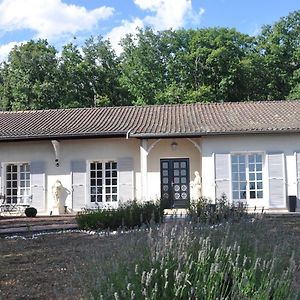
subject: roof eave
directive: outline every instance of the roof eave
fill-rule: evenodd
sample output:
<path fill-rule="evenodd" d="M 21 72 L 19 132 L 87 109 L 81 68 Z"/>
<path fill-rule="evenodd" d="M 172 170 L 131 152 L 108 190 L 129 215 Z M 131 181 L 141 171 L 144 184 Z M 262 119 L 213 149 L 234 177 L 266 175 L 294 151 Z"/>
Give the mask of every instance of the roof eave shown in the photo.
<path fill-rule="evenodd" d="M 61 140 L 66 139 L 78 139 L 99 138 L 105 138 L 122 137 L 126 137 L 126 132 L 121 131 L 121 132 L 89 133 L 80 133 L 68 134 L 59 134 L 37 135 L 30 135 L 16 136 L 12 136 L 0 137 L 0 142 L 13 141 L 22 141 L 27 140 L 25 141 L 32 140 L 30 141 L 37 140 L 46 140 L 57 139 Z"/>
<path fill-rule="evenodd" d="M 187 137 L 191 137 L 212 136 L 237 135 L 264 134 L 272 134 L 293 133 L 300 133 L 300 129 L 283 129 L 281 130 L 258 130 L 236 131 L 216 131 L 206 132 L 184 133 L 136 133 L 132 133 L 131 132 L 130 137 L 139 138 L 174 138 L 179 137 L 177 138 Z"/>

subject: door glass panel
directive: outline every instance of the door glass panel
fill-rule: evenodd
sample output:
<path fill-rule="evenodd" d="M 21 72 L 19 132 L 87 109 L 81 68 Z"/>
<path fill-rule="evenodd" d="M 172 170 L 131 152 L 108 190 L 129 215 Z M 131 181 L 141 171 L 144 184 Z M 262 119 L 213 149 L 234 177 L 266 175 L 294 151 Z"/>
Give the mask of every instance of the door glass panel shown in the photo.
<path fill-rule="evenodd" d="M 187 169 L 186 162 L 181 162 L 180 165 L 180 167 L 185 169 L 186 167 Z"/>

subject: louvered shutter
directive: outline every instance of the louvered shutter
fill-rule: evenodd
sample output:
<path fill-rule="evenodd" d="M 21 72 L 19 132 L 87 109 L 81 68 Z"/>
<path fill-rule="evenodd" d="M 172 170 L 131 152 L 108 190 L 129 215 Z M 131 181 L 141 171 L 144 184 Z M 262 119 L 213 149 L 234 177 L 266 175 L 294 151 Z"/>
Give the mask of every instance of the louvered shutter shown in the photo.
<path fill-rule="evenodd" d="M 71 165 L 72 187 L 72 207 L 74 210 L 78 210 L 82 209 L 85 205 L 86 201 L 85 202 L 86 192 L 86 161 L 82 160 L 82 161 L 77 160 L 79 161 L 71 161 Z"/>
<path fill-rule="evenodd" d="M 296 160 L 297 176 L 297 206 L 295 207 L 300 208 L 300 154 L 298 151 L 296 154 Z"/>
<path fill-rule="evenodd" d="M 32 201 L 31 206 L 35 207 L 38 211 L 45 211 L 46 207 L 45 206 L 45 162 L 41 161 L 34 161 L 30 163 L 31 183 L 31 187 Z"/>
<path fill-rule="evenodd" d="M 269 189 L 269 208 L 286 208 L 286 195 L 285 176 L 284 153 L 269 153 L 268 155 Z"/>
<path fill-rule="evenodd" d="M 129 157 L 125 157 L 123 158 L 119 158 L 118 161 L 119 181 L 119 198 L 120 202 L 125 202 L 129 200 L 133 200 L 134 199 L 133 178 L 134 177 L 133 170 L 133 158 Z"/>
<path fill-rule="evenodd" d="M 0 195 L 4 195 L 5 194 L 4 189 L 3 191 L 4 182 L 2 182 L 2 177 L 3 167 L 1 161 L 0 164 Z M 0 204 L 2 200 L 3 199 L 0 199 Z"/>
<path fill-rule="evenodd" d="M 231 199 L 230 192 L 230 154 L 215 154 L 215 182 L 216 198 L 222 197 L 220 196 L 225 193 L 228 199 Z"/>

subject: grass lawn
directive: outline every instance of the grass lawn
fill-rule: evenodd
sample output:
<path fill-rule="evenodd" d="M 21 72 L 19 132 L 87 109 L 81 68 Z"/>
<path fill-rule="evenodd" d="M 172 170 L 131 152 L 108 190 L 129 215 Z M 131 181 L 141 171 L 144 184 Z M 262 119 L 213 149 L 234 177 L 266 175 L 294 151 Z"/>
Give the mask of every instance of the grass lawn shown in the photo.
<path fill-rule="evenodd" d="M 243 222 L 213 227 L 196 228 L 190 224 L 178 223 L 167 223 L 158 230 L 144 231 L 136 231 L 107 236 L 90 235 L 76 232 L 46 235 L 42 235 L 34 239 L 0 239 L 0 299 L 79 299 L 100 298 L 101 293 L 104 299 L 162 299 L 170 299 L 176 293 L 176 299 L 198 298 L 189 295 L 200 292 L 209 299 L 215 299 L 213 291 L 219 288 L 227 298 L 234 297 L 234 275 L 242 279 L 237 288 L 242 289 L 246 299 L 260 299 L 254 294 L 257 289 L 267 290 L 269 278 L 259 271 L 266 270 L 279 280 L 278 290 L 289 289 L 289 299 L 296 299 L 300 281 L 300 218 L 296 217 L 264 218 L 260 220 Z M 291 286 L 285 287 L 282 282 L 292 276 Z M 282 299 L 279 293 L 273 295 L 273 299 Z M 247 273 L 240 270 L 238 265 L 243 266 Z M 290 274 L 284 272 L 289 268 Z M 249 267 L 255 265 L 255 269 Z M 198 263 L 194 264 L 196 258 Z"/>

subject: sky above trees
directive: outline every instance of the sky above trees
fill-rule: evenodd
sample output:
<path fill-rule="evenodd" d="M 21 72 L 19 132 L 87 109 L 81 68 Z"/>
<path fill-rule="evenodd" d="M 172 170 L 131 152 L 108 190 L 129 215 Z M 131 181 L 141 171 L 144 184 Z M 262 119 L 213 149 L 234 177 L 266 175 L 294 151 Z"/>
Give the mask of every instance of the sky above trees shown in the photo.
<path fill-rule="evenodd" d="M 183 28 L 188 29 L 220 26 L 221 27 L 235 27 L 238 31 L 251 35 L 258 35 L 263 24 L 272 24 L 282 16 L 288 15 L 289 12 L 299 9 L 299 0 L 287 0 L 281 1 L 265 0 L 166 0 L 33 0 L 1 0 L 0 5 L 0 60 L 5 59 L 14 45 L 19 45 L 33 39 L 45 38 L 58 49 L 75 38 L 80 46 L 88 37 L 102 35 L 105 39 L 109 38 L 112 45 L 118 54 L 121 50 L 118 42 L 128 33 L 135 33 L 137 27 L 141 28 L 150 27 L 154 30 L 176 29 Z"/>

